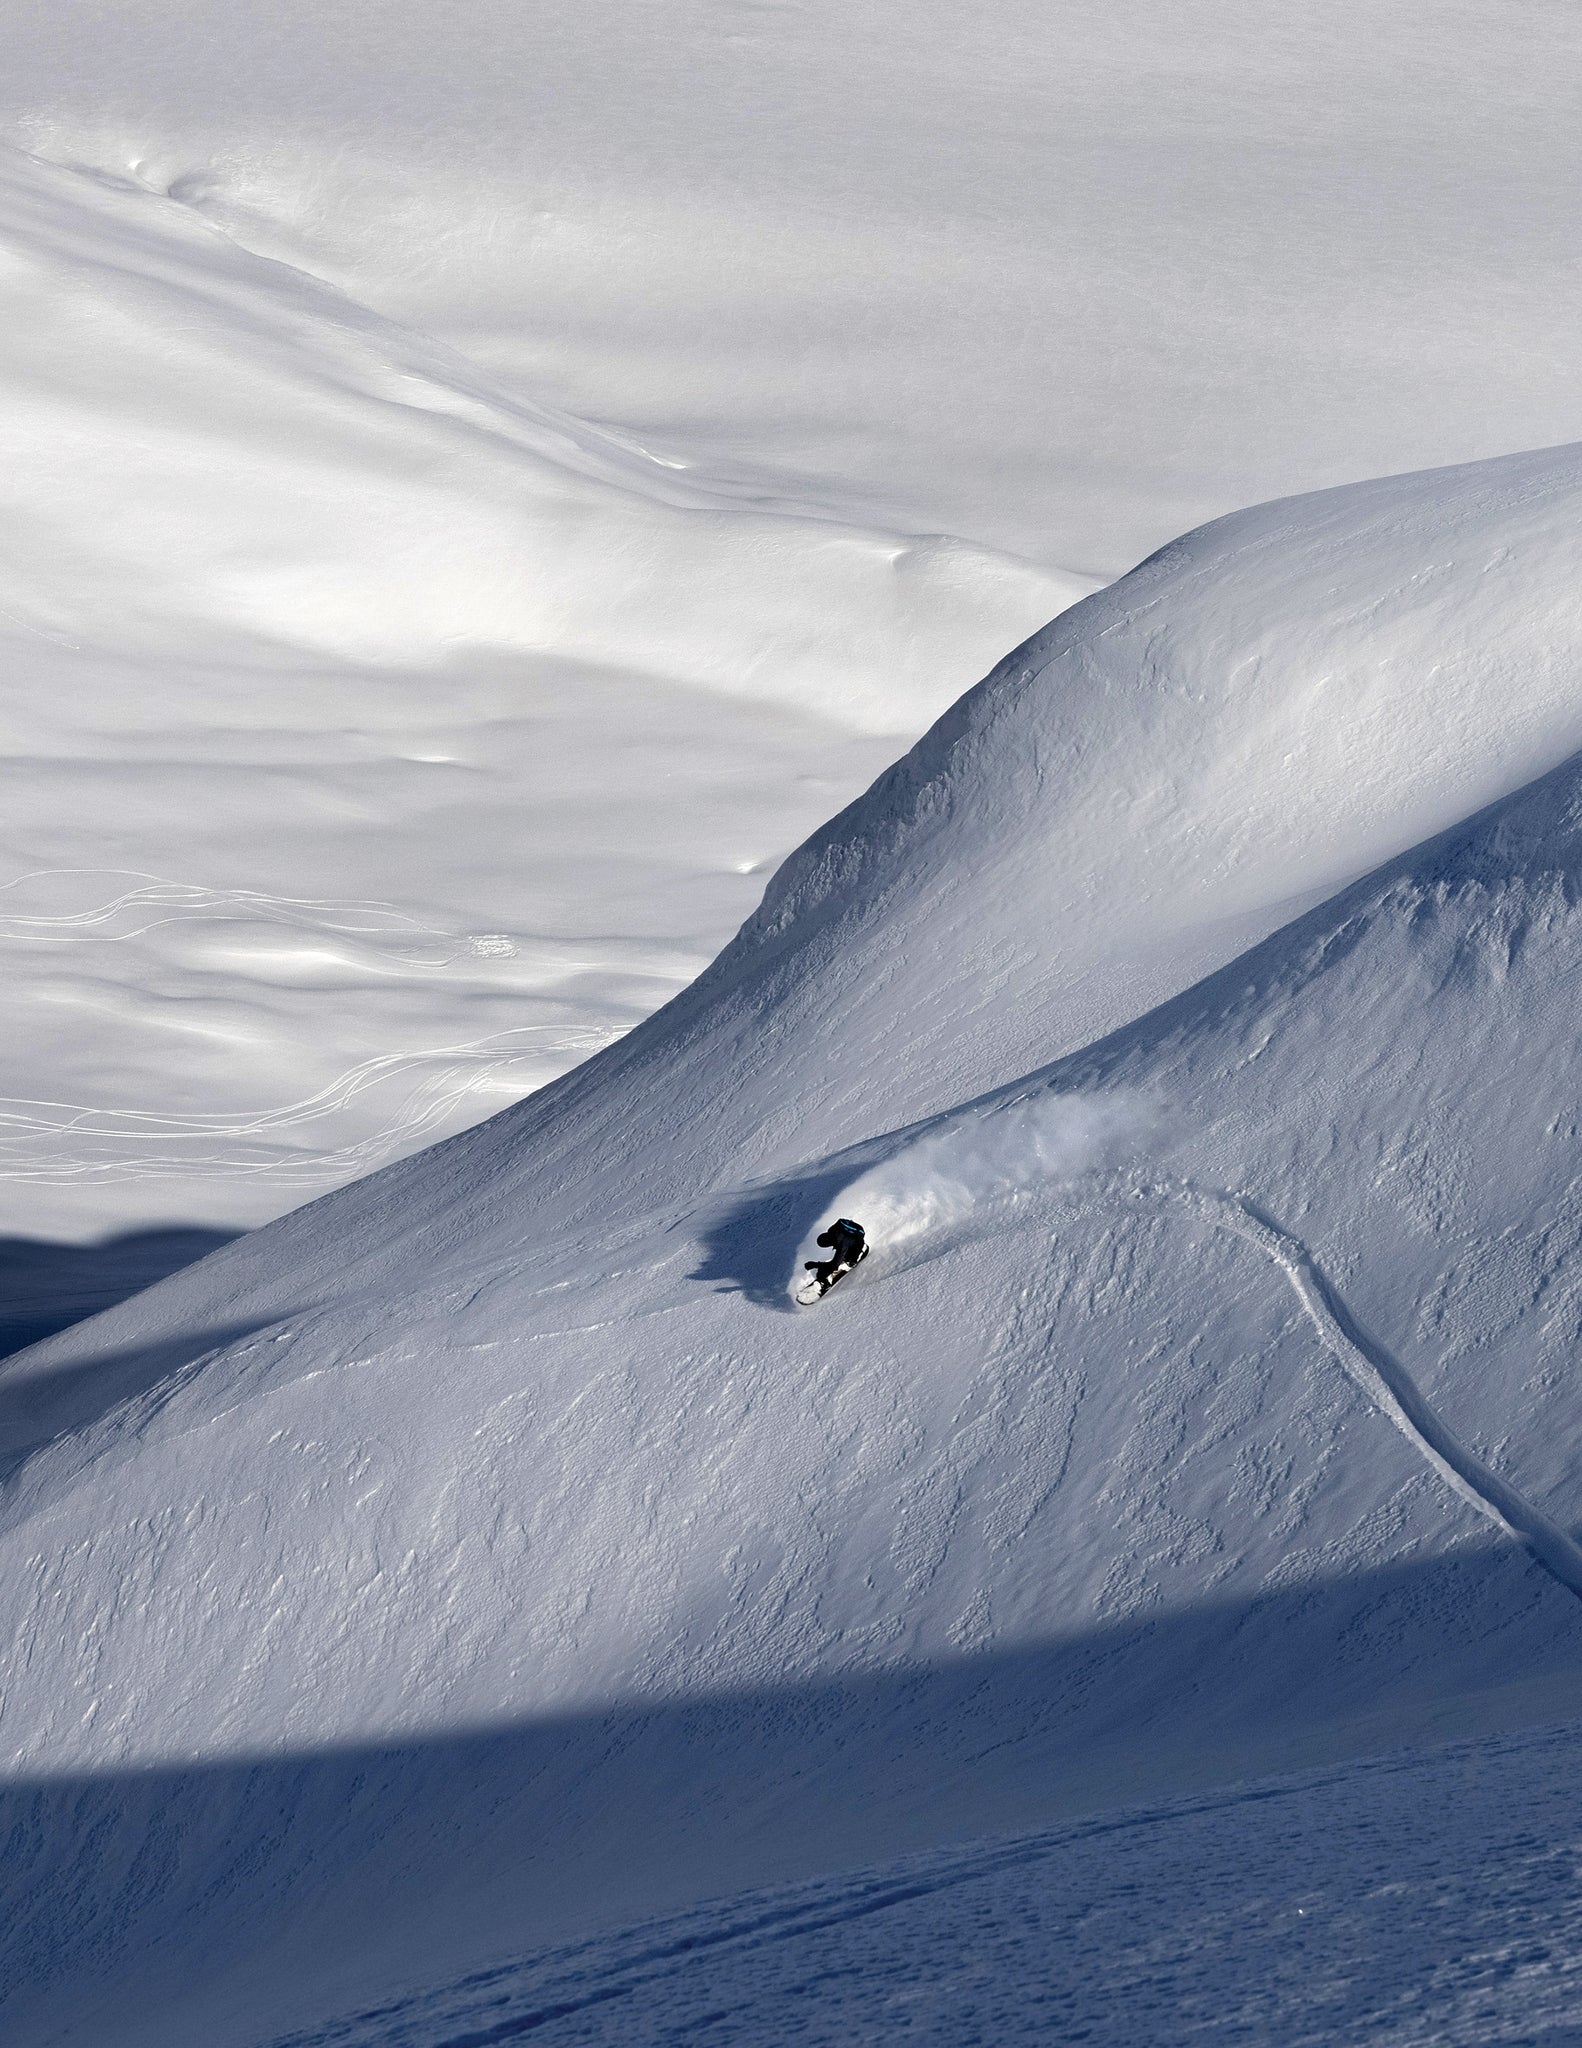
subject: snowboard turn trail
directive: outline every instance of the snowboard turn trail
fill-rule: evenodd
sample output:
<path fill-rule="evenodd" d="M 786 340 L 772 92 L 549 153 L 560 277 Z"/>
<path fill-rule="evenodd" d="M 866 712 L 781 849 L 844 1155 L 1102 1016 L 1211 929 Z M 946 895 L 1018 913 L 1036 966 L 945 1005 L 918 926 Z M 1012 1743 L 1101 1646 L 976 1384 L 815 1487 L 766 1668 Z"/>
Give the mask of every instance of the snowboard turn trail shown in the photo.
<path fill-rule="evenodd" d="M 1256 1247 L 1282 1272 L 1327 1350 L 1376 1409 L 1401 1432 L 1455 1493 L 1517 1541 L 1566 1589 L 1582 1600 L 1582 1546 L 1461 1442 L 1424 1397 L 1408 1370 L 1385 1347 L 1362 1330 L 1307 1245 L 1243 1196 L 1162 1178 L 1119 1183 L 1110 1190 L 1119 1198 L 1185 1208 Z"/>

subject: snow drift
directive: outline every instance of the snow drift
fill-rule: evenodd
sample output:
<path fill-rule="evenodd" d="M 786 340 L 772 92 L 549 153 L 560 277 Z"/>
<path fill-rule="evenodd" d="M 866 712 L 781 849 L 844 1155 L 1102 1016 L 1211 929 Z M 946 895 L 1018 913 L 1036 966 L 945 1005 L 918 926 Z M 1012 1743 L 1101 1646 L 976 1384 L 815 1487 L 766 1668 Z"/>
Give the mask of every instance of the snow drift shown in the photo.
<path fill-rule="evenodd" d="M 1563 450 L 1259 509 L 1188 538 L 1027 644 L 783 868 L 741 935 L 691 989 L 624 1041 L 495 1121 L 297 1213 L 16 1361 L 0 1380 L 0 1604 L 25 1645 L 0 1707 L 15 1827 L 5 1965 L 15 2038 L 125 2044 L 239 2038 L 687 1900 L 1432 1732 L 1513 1727 L 1555 1711 L 1582 1666 L 1582 1609 L 1541 1545 L 1577 1521 L 1571 1361 L 1582 1291 L 1573 988 L 1582 950 L 1574 533 L 1582 458 Z M 797 1316 L 783 1285 L 794 1246 L 861 1185 L 910 1213 L 964 1215 Z"/>
<path fill-rule="evenodd" d="M 58 164 L 86 167 L 455 346 L 517 392 L 543 397 L 733 486 L 740 502 L 799 502 L 884 531 L 948 532 L 1111 577 L 1165 537 L 1223 509 L 1305 486 L 1543 445 L 1574 427 L 1574 194 L 1582 171 L 1574 104 L 1582 31 L 1570 8 L 1527 9 L 1514 35 L 1497 6 L 1343 0 L 1299 18 L 1232 0 L 1137 0 L 1123 11 L 1098 0 L 999 0 L 992 15 L 923 0 L 905 18 L 873 0 L 654 6 L 643 0 L 594 0 L 554 13 L 482 0 L 327 9 L 292 0 L 195 16 L 157 0 L 76 0 L 14 19 L 0 89 L 2 131 Z"/>
<path fill-rule="evenodd" d="M 447 968 L 397 972 L 341 947 L 332 917 L 299 947 L 208 913 L 114 950 L 0 943 L 6 1132 L 0 1227 L 68 1236 L 164 1219 L 247 1225 L 538 1087 L 686 986 L 753 905 L 764 874 L 1018 636 L 1185 525 L 1291 489 L 1554 441 L 1573 427 L 1576 22 L 1557 7 L 1504 36 L 1487 6 L 1430 24 L 1347 1 L 1315 23 L 1209 0 L 1186 35 L 1173 5 L 915 9 L 906 38 L 871 4 L 671 6 L 595 0 L 557 16 L 499 6 L 173 10 L 141 0 L 76 0 L 13 20 L 0 89 L 0 253 L 12 316 L 0 338 L 0 648 L 13 767 L 0 820 L 0 878 L 93 866 L 63 910 L 102 910 L 137 880 L 282 899 L 349 898 L 404 914 L 455 948 Z"/>

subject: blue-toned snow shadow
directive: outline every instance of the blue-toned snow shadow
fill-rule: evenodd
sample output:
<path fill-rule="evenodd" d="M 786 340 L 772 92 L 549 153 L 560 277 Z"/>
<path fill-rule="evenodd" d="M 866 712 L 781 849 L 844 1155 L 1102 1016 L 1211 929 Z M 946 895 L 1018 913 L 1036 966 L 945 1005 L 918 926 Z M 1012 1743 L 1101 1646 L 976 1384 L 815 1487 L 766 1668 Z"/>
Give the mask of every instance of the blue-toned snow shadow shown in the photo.
<path fill-rule="evenodd" d="M 127 1232 L 91 1243 L 75 1244 L 16 1237 L 0 1237 L 0 1358 L 4 1358 L 114 1305 L 232 1241 L 239 1233 L 194 1226 L 171 1226 Z"/>
<path fill-rule="evenodd" d="M 128 2048 L 271 2040 L 296 2027 L 295 2043 L 502 2041 L 530 2031 L 508 2013 L 489 2012 L 482 2028 L 406 2030 L 424 2011 L 401 1995 L 693 1901 L 1150 1803 L 1267 1773 L 1569 1721 L 1582 1697 L 1582 1613 L 1516 1545 L 1479 1541 L 1432 1559 L 1075 1627 L 1066 1635 L 954 1657 L 676 1697 L 659 1695 L 470 1731 L 421 1732 L 276 1754 L 18 1774 L 0 1788 L 0 2031 L 11 2048 L 83 2039 Z M 396 2004 L 337 2021 L 360 1994 L 357 1974 Z"/>
<path fill-rule="evenodd" d="M 880 1143 L 872 1142 L 823 1162 L 807 1173 L 746 1189 L 703 1227 L 704 1256 L 691 1278 L 722 1283 L 717 1292 L 739 1292 L 758 1307 L 795 1314 L 789 1291 L 800 1249 L 810 1230 L 837 1196 L 880 1153 Z"/>
<path fill-rule="evenodd" d="M 64 1366 L 45 1362 L 35 1371 L 24 1358 L 0 1372 L 0 1487 L 38 1449 L 68 1433 L 90 1427 L 111 1410 L 152 1390 L 175 1372 L 212 1352 L 238 1344 L 274 1318 L 203 1326 L 166 1339 L 103 1351 Z"/>

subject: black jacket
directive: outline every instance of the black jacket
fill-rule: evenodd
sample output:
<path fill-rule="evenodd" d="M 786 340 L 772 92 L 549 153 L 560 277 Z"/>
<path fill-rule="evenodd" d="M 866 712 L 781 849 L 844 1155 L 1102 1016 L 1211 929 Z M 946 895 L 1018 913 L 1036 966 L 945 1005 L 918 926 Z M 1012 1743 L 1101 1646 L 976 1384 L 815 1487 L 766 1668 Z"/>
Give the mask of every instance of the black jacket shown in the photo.
<path fill-rule="evenodd" d="M 817 1244 L 830 1249 L 839 1262 L 853 1263 L 864 1251 L 867 1242 L 862 1227 L 848 1219 L 840 1219 L 818 1235 Z"/>

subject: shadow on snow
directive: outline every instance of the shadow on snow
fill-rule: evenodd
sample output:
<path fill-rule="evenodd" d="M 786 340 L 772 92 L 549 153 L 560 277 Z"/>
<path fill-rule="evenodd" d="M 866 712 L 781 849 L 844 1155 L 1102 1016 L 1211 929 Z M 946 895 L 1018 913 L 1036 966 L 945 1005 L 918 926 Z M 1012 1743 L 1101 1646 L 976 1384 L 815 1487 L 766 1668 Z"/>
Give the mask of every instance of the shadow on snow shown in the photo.
<path fill-rule="evenodd" d="M 1022 1648 L 685 1699 L 662 1697 L 476 1733 L 378 1741 L 322 1753 L 37 1778 L 0 1787 L 0 2003 L 10 2048 L 83 2039 L 108 2048 L 258 2039 L 350 2006 L 374 1986 L 434 1982 L 546 1944 L 727 1893 L 1345 1757 L 1565 1718 L 1575 1712 L 1582 1669 L 1582 1612 L 1521 1550 L 1481 1544 L 1418 1565 L 1265 1591 L 1252 1600 L 1142 1616 Z"/>
<path fill-rule="evenodd" d="M 90 1243 L 78 1244 L 0 1236 L 0 1359 L 112 1306 L 232 1241 L 238 1233 L 193 1226 L 173 1226 L 129 1232 Z"/>

